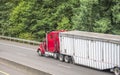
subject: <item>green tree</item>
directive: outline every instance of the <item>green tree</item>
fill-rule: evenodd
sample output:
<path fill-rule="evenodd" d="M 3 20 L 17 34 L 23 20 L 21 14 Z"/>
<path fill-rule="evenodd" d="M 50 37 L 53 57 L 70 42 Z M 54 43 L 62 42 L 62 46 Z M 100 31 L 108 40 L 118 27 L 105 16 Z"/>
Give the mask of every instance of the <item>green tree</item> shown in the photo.
<path fill-rule="evenodd" d="M 9 33 L 10 35 L 14 37 L 16 37 L 25 38 L 20 35 L 23 34 L 23 36 L 25 32 L 25 35 L 28 31 L 29 33 L 30 34 L 32 35 L 33 34 L 29 31 L 29 27 L 31 24 L 31 18 L 30 20 L 31 15 L 32 14 L 30 14 L 35 3 L 35 0 L 27 1 L 28 0 L 25 1 L 21 0 L 17 6 L 13 9 L 10 15 L 9 22 L 10 20 Z M 32 36 L 31 38 L 33 38 Z"/>
<path fill-rule="evenodd" d="M 103 18 L 95 22 L 94 31 L 97 32 L 106 33 L 109 29 L 110 31 L 111 25 L 111 21 L 107 18 Z"/>
<path fill-rule="evenodd" d="M 73 8 L 74 14 L 72 18 L 73 25 L 74 23 L 73 29 L 78 30 L 89 31 L 93 31 L 94 23 L 95 19 L 94 21 L 94 11 L 96 10 L 93 10 L 93 6 L 98 4 L 98 0 L 90 0 L 92 1 L 86 0 L 80 0 L 78 1 L 79 5 L 78 6 Z"/>
<path fill-rule="evenodd" d="M 120 11 L 120 1 L 118 0 L 0 0 L 0 34 L 5 35 L 21 38 L 26 39 L 41 41 L 45 36 L 46 32 L 48 32 L 54 30 L 77 30 L 88 31 L 104 33 L 120 34 Z"/>
<path fill-rule="evenodd" d="M 119 0 L 115 0 L 113 1 L 112 1 L 111 14 L 111 21 L 113 25 L 112 26 L 112 30 L 111 28 L 112 34 L 119 34 L 120 36 L 120 1 Z"/>

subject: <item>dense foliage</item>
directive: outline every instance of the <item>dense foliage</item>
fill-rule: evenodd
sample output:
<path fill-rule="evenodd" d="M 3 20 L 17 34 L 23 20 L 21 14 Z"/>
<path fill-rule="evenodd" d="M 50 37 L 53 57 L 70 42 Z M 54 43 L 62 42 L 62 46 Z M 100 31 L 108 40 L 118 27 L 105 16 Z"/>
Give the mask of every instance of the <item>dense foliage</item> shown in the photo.
<path fill-rule="evenodd" d="M 0 34 L 3 35 L 21 38 L 32 40 L 36 40 L 41 41 L 41 37 L 42 39 L 44 37 L 46 32 L 54 30 L 78 30 L 95 32 L 106 33 L 116 34 L 120 34 L 120 1 L 118 0 L 0 0 Z"/>

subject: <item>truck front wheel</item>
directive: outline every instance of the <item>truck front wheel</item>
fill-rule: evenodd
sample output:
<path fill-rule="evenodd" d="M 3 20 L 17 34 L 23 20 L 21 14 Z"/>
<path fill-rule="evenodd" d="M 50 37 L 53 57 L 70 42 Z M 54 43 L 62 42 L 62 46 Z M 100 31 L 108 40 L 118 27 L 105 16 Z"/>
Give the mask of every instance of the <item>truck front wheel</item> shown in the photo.
<path fill-rule="evenodd" d="M 41 56 L 42 56 L 42 54 L 40 50 L 37 50 L 38 55 Z"/>

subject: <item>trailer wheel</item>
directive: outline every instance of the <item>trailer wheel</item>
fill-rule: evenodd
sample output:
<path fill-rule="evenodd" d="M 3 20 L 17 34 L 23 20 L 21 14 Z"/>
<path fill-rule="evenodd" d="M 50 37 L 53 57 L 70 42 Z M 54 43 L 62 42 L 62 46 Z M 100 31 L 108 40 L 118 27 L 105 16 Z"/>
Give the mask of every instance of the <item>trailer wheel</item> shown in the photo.
<path fill-rule="evenodd" d="M 53 57 L 56 59 L 58 58 L 58 53 L 54 53 Z"/>
<path fill-rule="evenodd" d="M 59 56 L 59 60 L 63 62 L 64 60 L 64 55 L 60 54 Z"/>
<path fill-rule="evenodd" d="M 42 54 L 40 50 L 37 50 L 38 55 L 41 56 L 42 56 Z"/>
<path fill-rule="evenodd" d="M 117 67 L 115 67 L 114 70 L 114 74 L 116 75 L 120 75 L 120 69 Z"/>
<path fill-rule="evenodd" d="M 69 63 L 70 61 L 70 57 L 69 56 L 65 56 L 64 60 L 65 60 L 66 63 Z"/>

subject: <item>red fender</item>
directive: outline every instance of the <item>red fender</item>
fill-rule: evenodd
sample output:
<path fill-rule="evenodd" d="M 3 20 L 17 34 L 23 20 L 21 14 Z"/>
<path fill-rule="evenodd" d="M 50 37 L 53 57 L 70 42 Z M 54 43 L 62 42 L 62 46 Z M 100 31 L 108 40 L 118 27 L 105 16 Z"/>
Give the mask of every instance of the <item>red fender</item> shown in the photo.
<path fill-rule="evenodd" d="M 44 45 L 42 42 L 39 46 L 38 50 L 40 50 L 42 54 L 45 54 L 45 50 Z"/>

